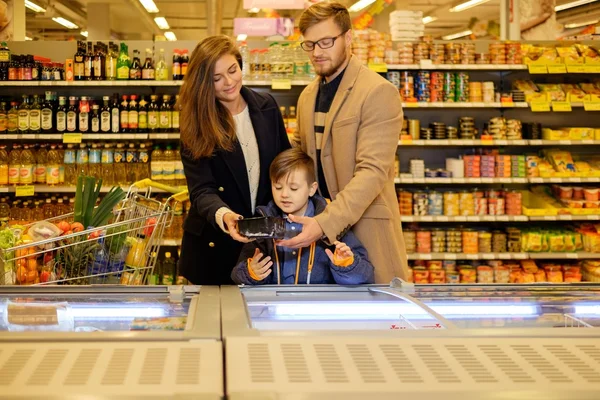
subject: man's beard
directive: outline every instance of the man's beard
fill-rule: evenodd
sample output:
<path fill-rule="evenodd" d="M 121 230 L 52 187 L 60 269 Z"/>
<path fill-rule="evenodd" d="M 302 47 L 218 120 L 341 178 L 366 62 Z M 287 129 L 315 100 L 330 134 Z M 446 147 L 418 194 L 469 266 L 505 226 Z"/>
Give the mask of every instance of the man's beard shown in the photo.
<path fill-rule="evenodd" d="M 345 61 L 347 57 L 347 51 L 345 50 L 343 54 L 340 58 L 338 63 L 331 68 L 317 72 L 318 75 L 323 78 L 327 78 L 335 74 L 343 64 Z"/>

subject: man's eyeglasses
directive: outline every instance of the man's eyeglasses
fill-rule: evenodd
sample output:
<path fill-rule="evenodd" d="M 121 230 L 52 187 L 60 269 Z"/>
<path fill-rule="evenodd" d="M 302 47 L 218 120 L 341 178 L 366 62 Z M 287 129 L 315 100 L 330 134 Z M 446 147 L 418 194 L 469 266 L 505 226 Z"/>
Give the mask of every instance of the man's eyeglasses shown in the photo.
<path fill-rule="evenodd" d="M 323 38 L 315 42 L 311 41 L 304 41 L 300 43 L 301 46 L 304 51 L 313 51 L 316 44 L 322 49 L 327 49 L 333 47 L 336 40 L 338 38 L 345 34 L 347 31 L 341 33 L 334 37 L 329 37 Z"/>

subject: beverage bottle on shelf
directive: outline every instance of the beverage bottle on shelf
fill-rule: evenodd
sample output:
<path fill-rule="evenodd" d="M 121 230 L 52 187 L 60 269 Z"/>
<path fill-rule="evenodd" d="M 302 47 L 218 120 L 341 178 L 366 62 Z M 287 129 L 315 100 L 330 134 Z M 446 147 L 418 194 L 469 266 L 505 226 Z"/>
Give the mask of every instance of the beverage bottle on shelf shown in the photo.
<path fill-rule="evenodd" d="M 283 69 L 284 69 L 282 57 L 282 49 L 279 43 L 275 42 L 270 45 L 268 49 L 267 58 L 270 63 L 270 79 L 279 79 L 284 77 Z"/>
<path fill-rule="evenodd" d="M 147 106 L 148 104 L 145 98 L 146 97 L 142 95 L 140 100 L 138 104 L 138 131 L 141 132 L 147 132 L 148 130 L 148 115 Z"/>
<path fill-rule="evenodd" d="M 24 134 L 29 132 L 29 113 L 30 109 L 29 104 L 29 98 L 27 95 L 23 95 L 23 101 L 19 107 L 18 116 L 18 129 L 19 133 Z"/>
<path fill-rule="evenodd" d="M 10 206 L 8 203 L 6 198 L 2 198 L 0 201 L 0 228 L 4 229 L 4 228 L 8 227 L 10 219 Z"/>
<path fill-rule="evenodd" d="M 156 62 L 155 75 L 155 80 L 164 81 L 168 80 L 169 78 L 168 68 L 165 59 L 164 53 L 164 49 L 161 48 L 159 51 L 159 59 L 157 63 Z"/>
<path fill-rule="evenodd" d="M 173 53 L 172 75 L 173 80 L 181 80 L 182 76 L 181 75 L 181 58 L 180 51 L 179 49 L 175 49 Z"/>
<path fill-rule="evenodd" d="M 120 108 L 118 94 L 114 94 L 112 100 L 110 107 L 110 127 L 111 125 L 110 133 L 119 133 L 121 128 L 120 123 Z"/>
<path fill-rule="evenodd" d="M 54 217 L 55 215 L 54 204 L 53 206 L 51 198 L 47 198 L 45 201 L 44 205 L 42 206 L 43 216 L 44 219 L 49 219 Z"/>
<path fill-rule="evenodd" d="M 172 107 L 172 124 L 171 131 L 175 133 L 179 133 L 180 127 L 180 110 L 179 99 L 179 95 L 175 95 L 175 101 Z"/>
<path fill-rule="evenodd" d="M 114 152 L 114 163 L 113 167 L 114 171 L 114 179 L 116 184 L 121 185 L 126 185 L 128 182 L 127 178 L 126 161 L 126 154 L 124 144 L 118 143 L 116 148 Z"/>
<path fill-rule="evenodd" d="M 146 51 L 146 58 L 144 62 L 144 64 L 142 68 L 142 79 L 147 80 L 154 80 L 155 78 L 155 69 L 154 67 L 152 53 L 151 49 L 147 48 Z"/>
<path fill-rule="evenodd" d="M 76 165 L 77 171 L 76 178 L 80 174 L 89 175 L 88 171 L 89 155 L 88 149 L 86 144 L 82 143 L 78 147 L 76 154 Z"/>
<path fill-rule="evenodd" d="M 0 186 L 7 186 L 9 182 L 8 183 L 9 167 L 9 156 L 7 150 L 6 151 L 7 145 L 0 145 Z"/>
<path fill-rule="evenodd" d="M 40 133 L 41 129 L 41 106 L 39 102 L 39 95 L 33 95 L 33 104 L 30 105 L 29 116 L 29 133 Z"/>
<path fill-rule="evenodd" d="M 167 145 L 164 153 L 163 154 L 163 160 L 162 164 L 163 168 L 163 183 L 170 185 L 175 185 L 175 155 L 171 145 Z"/>
<path fill-rule="evenodd" d="M 1 42 L 0 45 L 0 81 L 5 81 L 9 80 L 8 75 L 8 70 L 11 58 L 11 54 L 6 42 Z"/>
<path fill-rule="evenodd" d="M 183 235 L 183 229 L 182 229 L 184 221 L 183 210 L 183 202 L 176 202 L 173 209 L 174 213 L 173 220 L 171 225 L 174 229 L 173 228 L 172 234 L 174 239 L 181 239 Z"/>
<path fill-rule="evenodd" d="M 69 106 L 67 110 L 66 117 L 66 132 L 77 132 L 77 126 L 78 114 L 76 104 L 78 98 L 70 95 L 69 100 Z"/>
<path fill-rule="evenodd" d="M 38 150 L 35 154 L 36 161 L 36 165 L 34 169 L 34 183 L 39 184 L 46 184 L 47 180 L 46 173 L 47 173 L 48 151 L 45 144 L 41 144 Z"/>
<path fill-rule="evenodd" d="M 163 95 L 163 102 L 160 107 L 159 116 L 159 127 L 160 131 L 165 133 L 170 132 L 172 125 L 172 112 L 170 104 L 170 100 L 171 96 L 169 95 Z"/>
<path fill-rule="evenodd" d="M 79 105 L 78 124 L 79 132 L 85 133 L 89 132 L 90 128 L 90 106 L 89 102 L 88 97 L 82 95 Z"/>
<path fill-rule="evenodd" d="M 130 77 L 130 59 L 128 55 L 128 49 L 125 43 L 121 42 L 120 47 L 120 51 L 117 62 L 117 80 L 128 80 Z"/>
<path fill-rule="evenodd" d="M 297 130 L 297 124 L 296 107 L 290 105 L 289 110 L 287 128 L 288 136 L 293 137 Z"/>
<path fill-rule="evenodd" d="M 175 280 L 177 276 L 177 266 L 175 262 L 171 257 L 171 253 L 166 251 L 165 258 L 161 263 L 162 275 L 162 285 L 175 285 Z"/>
<path fill-rule="evenodd" d="M 17 68 L 18 80 L 21 81 L 27 80 L 25 78 L 26 60 L 26 56 L 20 56 L 18 57 Z"/>
<path fill-rule="evenodd" d="M 7 106 L 6 102 L 0 102 L 0 134 L 6 134 L 8 129 L 8 113 Z"/>
<path fill-rule="evenodd" d="M 103 49 L 104 46 L 98 41 L 94 47 L 93 68 L 93 78 L 96 80 L 105 80 L 106 75 L 105 74 L 105 70 L 106 56 Z"/>
<path fill-rule="evenodd" d="M 105 78 L 108 80 L 115 80 L 117 77 L 117 66 L 118 50 L 116 46 L 113 42 L 109 42 L 108 50 L 106 55 L 105 64 Z"/>
<path fill-rule="evenodd" d="M 131 95 L 131 100 L 128 106 L 129 113 L 128 114 L 128 131 L 134 133 L 138 131 L 138 110 L 137 95 Z"/>
<path fill-rule="evenodd" d="M 269 80 L 272 79 L 272 66 L 269 55 L 269 49 L 263 49 L 260 51 L 261 55 L 260 59 L 261 65 L 261 79 L 265 80 Z"/>
<path fill-rule="evenodd" d="M 155 145 L 151 155 L 150 164 L 151 174 L 150 178 L 155 181 L 159 182 L 163 182 L 163 153 L 159 145 Z"/>
<path fill-rule="evenodd" d="M 148 149 L 145 144 L 141 143 L 139 148 L 137 168 L 137 180 L 141 180 L 144 179 L 149 178 L 149 165 L 150 159 Z"/>
<path fill-rule="evenodd" d="M 93 104 L 92 109 L 90 120 L 90 130 L 92 133 L 96 133 L 100 132 L 100 112 L 99 108 L 100 108 L 98 104 Z"/>
<path fill-rule="evenodd" d="M 19 200 L 14 200 L 10 206 L 10 217 L 9 225 L 19 224 L 20 222 L 20 213 Z"/>
<path fill-rule="evenodd" d="M 101 178 L 102 167 L 101 164 L 101 150 L 97 144 L 93 143 L 89 152 L 88 165 L 89 175 L 94 177 L 97 179 Z"/>
<path fill-rule="evenodd" d="M 89 81 L 93 79 L 94 73 L 94 54 L 92 50 L 92 43 L 88 41 L 87 46 L 87 51 L 84 57 L 84 78 Z"/>
<path fill-rule="evenodd" d="M 23 224 L 28 224 L 32 223 L 33 217 L 33 211 L 30 207 L 30 203 L 29 201 L 25 201 L 21 210 L 21 219 Z"/>
<path fill-rule="evenodd" d="M 56 216 L 61 216 L 69 213 L 70 212 L 68 209 L 68 205 L 65 204 L 63 198 L 59 198 L 61 199 L 58 199 L 57 204 L 55 208 L 55 212 Z"/>
<path fill-rule="evenodd" d="M 282 78 L 289 79 L 293 79 L 294 63 L 294 56 L 293 51 L 288 42 L 281 45 L 282 74 Z"/>
<path fill-rule="evenodd" d="M 120 132 L 123 133 L 127 133 L 129 130 L 129 107 L 128 96 L 126 95 L 122 95 L 122 100 L 120 104 Z"/>
<path fill-rule="evenodd" d="M 140 80 L 142 77 L 142 73 L 141 68 L 142 68 L 138 50 L 134 50 L 133 53 L 133 60 L 131 64 L 129 72 L 129 76 L 130 80 Z"/>
<path fill-rule="evenodd" d="M 7 133 L 11 134 L 15 134 L 18 133 L 18 102 L 14 101 L 10 103 L 11 107 L 8 111 L 7 114 Z"/>
<path fill-rule="evenodd" d="M 248 79 L 255 81 L 260 80 L 261 76 L 260 53 L 258 49 L 254 49 L 249 52 L 249 74 Z"/>
<path fill-rule="evenodd" d="M 138 181 L 137 172 L 138 154 L 133 143 L 130 143 L 126 151 L 126 163 L 127 177 L 127 181 L 131 183 Z"/>
<path fill-rule="evenodd" d="M 59 104 L 56 110 L 56 122 L 55 120 L 56 131 L 59 133 L 65 133 L 67 126 L 67 113 L 66 96 L 59 96 Z"/>
<path fill-rule="evenodd" d="M 34 203 L 34 207 L 32 213 L 33 222 L 34 221 L 40 221 L 44 220 L 44 214 L 43 209 L 42 207 L 44 203 L 41 201 L 36 200 Z"/>
<path fill-rule="evenodd" d="M 249 74 L 250 68 L 250 52 L 248 48 L 247 43 L 246 41 L 242 41 L 239 46 L 240 56 L 241 54 L 242 60 L 242 78 L 245 79 L 249 79 L 250 77 L 250 72 Z"/>
<path fill-rule="evenodd" d="M 151 102 L 148 106 L 148 133 L 155 133 L 159 131 L 159 114 L 158 95 L 150 95 Z"/>
<path fill-rule="evenodd" d="M 65 181 L 65 166 L 63 162 L 63 161 L 65 157 L 65 149 L 63 144 L 59 143 L 57 146 L 57 150 L 59 155 L 59 183 L 60 185 L 64 185 Z"/>
<path fill-rule="evenodd" d="M 71 213 L 74 212 L 74 198 L 70 198 L 69 201 L 68 207 L 68 211 Z"/>
<path fill-rule="evenodd" d="M 18 60 L 17 56 L 13 55 L 8 66 L 8 80 L 10 81 L 14 81 L 18 80 L 18 75 L 17 68 Z"/>
<path fill-rule="evenodd" d="M 79 81 L 85 80 L 85 74 L 84 61 L 85 53 L 84 46 L 84 42 L 77 41 L 77 51 L 74 56 L 73 66 L 73 70 L 74 80 Z"/>
<path fill-rule="evenodd" d="M 284 126 L 287 132 L 288 124 L 288 118 L 286 108 L 285 106 L 280 106 L 279 108 L 281 113 L 284 124 Z"/>
<path fill-rule="evenodd" d="M 294 61 L 294 68 L 293 75 L 294 79 L 306 79 L 307 75 L 307 66 L 308 60 L 306 54 L 303 49 L 299 46 L 295 46 L 293 51 Z"/>
<path fill-rule="evenodd" d="M 180 60 L 181 58 L 181 79 L 184 79 L 187 73 L 187 71 L 189 63 L 189 53 L 187 49 L 183 49 L 185 50 L 182 50 Z"/>
<path fill-rule="evenodd" d="M 180 148 L 179 146 L 175 152 L 174 176 L 175 174 L 175 185 L 178 186 L 185 186 L 186 182 L 183 165 L 180 152 Z"/>
<path fill-rule="evenodd" d="M 45 94 L 45 101 L 41 109 L 41 129 L 43 133 L 50 133 L 54 131 L 54 106 L 52 100 L 52 92 L 48 91 Z"/>
<path fill-rule="evenodd" d="M 109 104 L 110 100 L 110 96 L 103 96 L 103 105 L 100 111 L 100 132 L 107 133 L 111 131 L 111 109 Z"/>
<path fill-rule="evenodd" d="M 103 183 L 107 185 L 114 185 L 115 181 L 114 176 L 113 164 L 114 160 L 114 155 L 113 150 L 111 144 L 106 143 L 102 151 L 101 158 L 101 164 L 102 170 L 101 174 L 103 179 Z"/>
<path fill-rule="evenodd" d="M 19 181 L 19 185 L 31 185 L 33 182 L 33 172 L 36 161 L 34 156 L 28 145 L 24 145 L 21 154 L 20 160 Z"/>
<path fill-rule="evenodd" d="M 60 182 L 60 165 L 62 164 L 59 151 L 58 152 L 57 147 L 54 143 L 50 146 L 50 150 L 47 155 L 47 160 L 45 173 L 46 175 L 46 183 L 49 185 L 58 185 Z M 66 175 L 66 169 L 65 172 Z"/>
<path fill-rule="evenodd" d="M 9 181 L 9 185 L 19 185 L 20 163 L 20 145 L 17 144 L 12 147 L 12 149 L 9 154 L 9 175 L 8 179 Z"/>
<path fill-rule="evenodd" d="M 77 181 L 78 171 L 76 163 L 76 152 L 75 148 L 73 144 L 68 144 L 64 156 L 63 160 L 65 172 L 64 173 L 64 180 L 65 184 L 70 186 L 75 185 Z"/>

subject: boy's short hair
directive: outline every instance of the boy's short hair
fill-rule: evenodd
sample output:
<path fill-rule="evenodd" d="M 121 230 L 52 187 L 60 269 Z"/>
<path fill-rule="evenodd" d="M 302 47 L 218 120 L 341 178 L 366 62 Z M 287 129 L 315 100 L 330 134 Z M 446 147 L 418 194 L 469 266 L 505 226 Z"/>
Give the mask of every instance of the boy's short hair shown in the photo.
<path fill-rule="evenodd" d="M 321 2 L 312 5 L 301 14 L 299 21 L 299 30 L 304 35 L 309 28 L 323 21 L 333 18 L 338 27 L 344 32 L 349 31 L 352 27 L 349 11 L 343 4 L 336 2 Z"/>
<path fill-rule="evenodd" d="M 305 171 L 307 180 L 309 184 L 316 182 L 316 179 L 314 163 L 311 157 L 299 148 L 292 148 L 284 151 L 275 157 L 269 169 L 270 178 L 272 182 L 277 182 L 295 170 L 301 169 Z"/>

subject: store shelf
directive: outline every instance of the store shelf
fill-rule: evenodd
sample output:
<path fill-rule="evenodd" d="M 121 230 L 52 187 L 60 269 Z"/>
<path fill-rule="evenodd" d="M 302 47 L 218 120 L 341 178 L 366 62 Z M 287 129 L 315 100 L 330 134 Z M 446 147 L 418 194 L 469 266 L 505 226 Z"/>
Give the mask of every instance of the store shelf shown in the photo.
<path fill-rule="evenodd" d="M 562 146 L 566 145 L 570 146 L 583 145 L 600 145 L 600 140 L 528 140 L 528 145 L 555 146 Z"/>
<path fill-rule="evenodd" d="M 161 246 L 181 246 L 182 239 L 163 239 L 161 242 Z"/>
<path fill-rule="evenodd" d="M 488 71 L 503 71 L 526 70 L 528 69 L 527 65 L 520 64 L 518 65 L 492 64 L 429 64 L 424 63 L 420 64 L 387 64 L 387 70 L 456 70 L 461 71 L 465 70 Z"/>
<path fill-rule="evenodd" d="M 417 254 L 418 253 L 408 254 L 408 259 L 411 260 L 513 260 L 536 259 L 540 260 L 547 259 L 600 259 L 600 253 L 578 252 L 580 253 L 530 253 L 522 252 L 520 253 L 478 253 L 474 254 L 456 253 L 431 253 L 427 254 L 423 253 Z"/>
<path fill-rule="evenodd" d="M 555 215 L 553 216 L 549 215 L 547 216 L 529 216 L 528 219 L 530 221 L 595 221 L 600 220 L 600 215 Z"/>
<path fill-rule="evenodd" d="M 180 133 L 116 133 L 118 134 L 111 133 L 96 133 L 92 134 L 82 134 L 82 140 L 133 140 L 156 139 L 179 139 Z M 57 133 L 45 134 L 41 133 L 42 134 L 10 134 L 0 135 L 0 140 L 63 140 L 63 134 Z M 75 132 L 69 134 L 80 134 Z"/>
<path fill-rule="evenodd" d="M 403 102 L 402 105 L 404 109 L 417 108 L 431 108 L 435 109 L 444 108 L 453 109 L 476 108 L 528 108 L 529 104 L 525 102 L 506 103 L 496 102 L 491 102 L 487 103 L 481 102 L 456 102 L 452 103 L 448 102 Z"/>
<path fill-rule="evenodd" d="M 144 80 L 121 81 L 118 80 L 114 81 L 0 81 L 0 86 L 26 87 L 108 87 L 159 87 L 176 87 L 182 85 L 183 81 L 166 81 Z"/>
<path fill-rule="evenodd" d="M 496 216 L 488 215 L 483 216 L 401 216 L 401 221 L 404 222 L 525 222 L 529 220 L 528 216 L 520 215 L 513 216 L 505 215 L 500 215 Z"/>
<path fill-rule="evenodd" d="M 251 80 L 246 81 L 246 79 L 243 83 L 247 86 L 272 86 L 272 81 L 270 80 L 263 80 L 259 81 Z M 312 83 L 312 80 L 291 80 L 290 82 L 291 86 L 307 86 L 308 84 Z"/>
<path fill-rule="evenodd" d="M 395 178 L 395 183 L 398 184 L 517 184 L 536 183 L 540 184 L 545 183 L 600 183 L 600 177 L 574 177 L 570 178 Z"/>
<path fill-rule="evenodd" d="M 151 133 L 147 135 L 149 139 L 177 139 L 177 141 L 180 137 L 180 133 Z"/>
<path fill-rule="evenodd" d="M 471 140 L 467 139 L 417 140 L 403 139 L 398 142 L 398 146 L 426 146 L 430 147 L 443 146 L 527 146 L 531 145 L 542 146 L 562 146 L 566 145 L 570 146 L 585 145 L 600 145 L 600 140 L 528 140 L 524 139 L 520 140 L 485 140 L 477 139 Z"/>
<path fill-rule="evenodd" d="M 60 185 L 52 186 L 54 185 L 43 185 L 38 184 L 34 185 L 33 184 L 35 193 L 75 193 L 76 189 L 74 185 L 70 186 Z M 6 187 L 0 187 L 0 193 L 15 193 L 17 188 L 21 186 L 10 186 Z M 112 186 L 104 185 L 101 189 L 101 193 L 107 193 L 111 190 Z M 154 193 L 166 193 L 162 190 L 153 188 L 152 191 Z M 121 186 L 122 189 L 127 192 L 131 186 Z"/>

